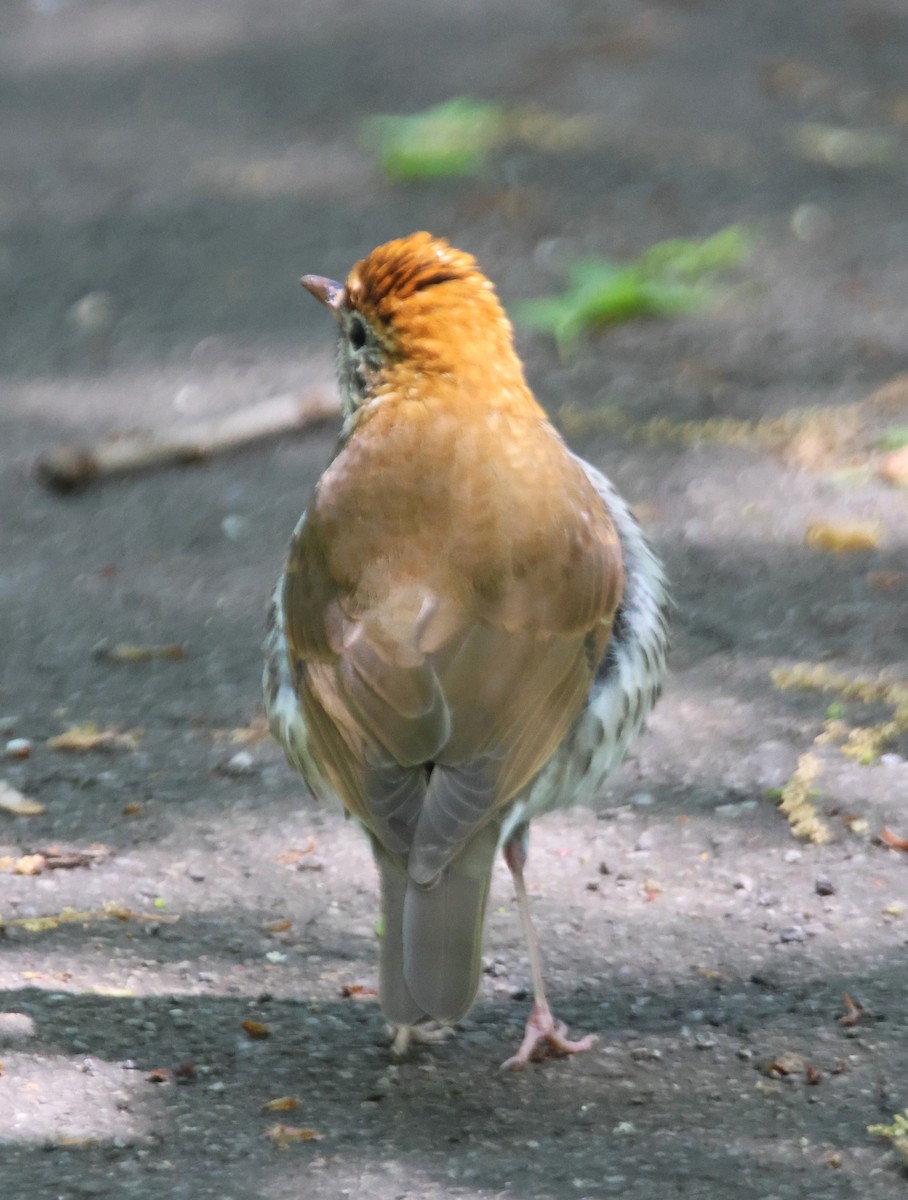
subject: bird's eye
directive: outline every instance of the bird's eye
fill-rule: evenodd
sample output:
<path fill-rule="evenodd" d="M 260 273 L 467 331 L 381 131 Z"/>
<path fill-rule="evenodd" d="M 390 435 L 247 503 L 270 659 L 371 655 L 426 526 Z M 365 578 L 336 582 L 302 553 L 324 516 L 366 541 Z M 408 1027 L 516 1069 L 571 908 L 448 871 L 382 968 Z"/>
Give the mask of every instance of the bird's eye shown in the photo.
<path fill-rule="evenodd" d="M 350 344 L 353 350 L 359 350 L 366 344 L 366 329 L 364 323 L 358 316 L 354 316 L 350 323 L 348 331 L 348 336 Z"/>

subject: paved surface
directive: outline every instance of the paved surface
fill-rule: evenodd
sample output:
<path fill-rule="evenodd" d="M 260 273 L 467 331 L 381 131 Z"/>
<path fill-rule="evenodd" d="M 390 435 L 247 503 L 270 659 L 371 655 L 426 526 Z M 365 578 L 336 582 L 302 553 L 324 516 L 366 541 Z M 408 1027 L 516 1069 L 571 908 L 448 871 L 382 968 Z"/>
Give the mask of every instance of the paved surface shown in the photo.
<path fill-rule="evenodd" d="M 44 806 L 43 816 L 0 818 L 0 911 L 5 920 L 94 913 L 47 928 L 9 924 L 0 950 L 0 1193 L 5 1197 L 418 1197 L 888 1200 L 905 1193 L 896 1153 L 865 1130 L 907 1106 L 906 855 L 874 840 L 884 826 L 908 835 L 906 737 L 870 767 L 813 744 L 835 695 L 778 691 L 769 672 L 805 660 L 853 675 L 908 677 L 905 494 L 879 481 L 869 447 L 878 428 L 907 423 L 904 382 L 883 405 L 865 399 L 908 370 L 908 221 L 905 207 L 908 17 L 900 0 L 667 2 L 328 3 L 18 0 L 0 12 L 0 605 L 0 710 L 6 736 L 33 739 L 30 759 L 3 762 L 0 777 Z M 667 562 L 678 603 L 672 679 L 647 736 L 604 798 L 604 809 L 539 822 L 530 878 L 556 1007 L 575 1030 L 601 1034 L 590 1055 L 501 1075 L 526 1015 L 527 968 L 507 878 L 496 872 L 481 998 L 457 1039 L 393 1065 L 369 990 L 375 978 L 375 889 L 366 847 L 335 814 L 317 812 L 270 743 L 232 744 L 223 731 L 247 728 L 258 710 L 262 614 L 291 529 L 334 440 L 328 428 L 195 467 L 133 477 L 62 499 L 39 489 L 30 468 L 42 450 L 141 424 L 162 428 L 331 380 L 331 329 L 295 283 L 303 270 L 336 276 L 382 239 L 424 226 L 475 252 L 508 303 L 553 289 L 559 265 L 590 252 L 631 257 L 661 237 L 705 235 L 736 221 L 754 230 L 756 252 L 711 313 L 592 336 L 566 365 L 542 337 L 520 340 L 536 390 L 552 411 L 614 405 L 634 421 L 767 417 L 827 404 L 831 424 L 736 444 L 571 435 L 632 499 Z M 601 119 L 599 139 L 565 154 L 512 146 L 477 180 L 396 187 L 380 180 L 357 141 L 360 118 L 377 111 L 411 111 L 460 93 Z M 782 785 L 809 749 L 820 760 L 817 803 L 833 835 L 824 847 L 798 843 L 765 791 Z M 885 134 L 885 162 L 857 167 L 816 160 L 817 124 Z M 55 754 L 45 739 L 84 721 L 143 733 L 136 749 Z M 804 546 L 809 523 L 878 522 L 879 548 L 837 557 Z M 98 643 L 186 644 L 187 659 L 117 665 L 95 653 Z M 90 336 L 72 306 L 97 291 L 109 295 L 110 332 Z M 842 700 L 851 725 L 886 721 L 892 708 Z M 52 849 L 83 853 L 100 842 L 93 866 L 53 867 Z M 9 861 L 44 852 L 42 873 L 13 875 Z M 857 1024 L 841 1025 L 846 992 L 864 1008 Z M 278 1124 L 314 1131 L 313 1140 L 273 1138 Z M 297 1108 L 262 1114 L 262 1104 L 289 1095 Z"/>

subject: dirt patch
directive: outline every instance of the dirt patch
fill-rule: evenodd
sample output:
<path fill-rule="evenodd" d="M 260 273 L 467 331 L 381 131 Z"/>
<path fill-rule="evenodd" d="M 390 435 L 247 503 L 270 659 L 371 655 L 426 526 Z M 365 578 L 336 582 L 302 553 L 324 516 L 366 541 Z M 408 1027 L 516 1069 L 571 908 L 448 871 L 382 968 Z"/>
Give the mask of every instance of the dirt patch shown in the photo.
<path fill-rule="evenodd" d="M 0 669 L 1 741 L 28 739 L 31 755 L 4 758 L 0 777 L 44 809 L 31 817 L 0 813 L 0 1009 L 0 1191 L 5 1196 L 341 1197 L 460 1196 L 888 1200 L 904 1190 L 897 1150 L 866 1131 L 906 1107 L 906 854 L 878 835 L 908 836 L 908 743 L 901 725 L 863 763 L 844 753 L 851 732 L 895 721 L 885 689 L 907 679 L 906 493 L 878 476 L 879 433 L 908 421 L 898 381 L 908 369 L 908 229 L 904 217 L 906 15 L 895 3 L 659 3 L 327 4 L 21 3 L 0 15 L 0 302 L 7 316 L 0 340 L 0 582 L 4 633 Z M 64 499 L 41 490 L 29 471 L 39 452 L 135 425 L 169 426 L 331 380 L 331 332 L 295 284 L 303 270 L 337 276 L 384 238 L 426 227 L 475 252 L 507 302 L 552 291 L 572 257 L 632 258 L 663 237 L 704 237 L 734 222 L 754 229 L 756 250 L 720 304 L 700 315 L 628 325 L 586 338 L 568 363 L 545 338 L 520 338 L 534 387 L 578 447 L 630 497 L 667 564 L 677 604 L 671 681 L 646 736 L 603 798 L 603 810 L 548 817 L 535 827 L 529 875 L 554 1004 L 574 1031 L 600 1034 L 593 1053 L 503 1076 L 526 1016 L 527 968 L 506 871 L 496 870 L 481 997 L 456 1039 L 393 1064 L 374 999 L 376 895 L 367 847 L 338 815 L 317 811 L 272 744 L 247 733 L 258 711 L 263 611 L 292 529 L 334 442 L 329 427 L 194 467 L 131 477 Z M 363 116 L 421 108 L 458 93 L 600 118 L 602 141 L 560 154 L 516 146 L 477 179 L 396 188 L 378 178 L 356 135 Z M 775 798 L 808 751 L 817 757 L 810 801 L 830 833 L 824 846 L 795 840 Z M 877 691 L 780 690 L 772 673 L 799 665 L 883 683 Z M 827 129 L 875 130 L 878 161 L 843 162 Z M 85 722 L 121 736 L 77 754 L 47 741 Z M 863 545 L 807 544 L 810 527 L 874 529 Z M 97 650 L 119 644 L 185 648 L 185 654 L 123 661 Z M 870 404 L 888 384 L 891 409 Z"/>

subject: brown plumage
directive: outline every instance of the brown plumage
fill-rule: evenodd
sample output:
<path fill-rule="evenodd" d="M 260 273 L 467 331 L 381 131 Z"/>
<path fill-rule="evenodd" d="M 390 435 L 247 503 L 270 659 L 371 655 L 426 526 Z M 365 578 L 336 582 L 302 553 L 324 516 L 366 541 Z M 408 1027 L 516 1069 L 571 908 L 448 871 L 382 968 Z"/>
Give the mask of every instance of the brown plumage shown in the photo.
<path fill-rule="evenodd" d="M 312 276 L 302 282 L 335 312 L 340 328 L 339 373 L 347 416 L 339 446 L 294 537 L 277 601 L 267 691 L 273 727 L 317 793 L 333 792 L 369 833 L 381 875 L 386 930 L 382 945 L 381 998 L 386 1017 L 398 1027 L 457 1021 L 470 1008 L 478 983 L 481 934 L 492 859 L 505 827 L 526 800 L 538 776 L 577 727 L 626 591 L 625 552 L 616 521 L 589 469 L 569 452 L 526 386 L 507 320 L 491 286 L 470 256 L 422 233 L 380 247 L 354 267 L 344 287 Z M 546 1028 L 538 1036 L 557 1044 L 556 1030 Z"/>

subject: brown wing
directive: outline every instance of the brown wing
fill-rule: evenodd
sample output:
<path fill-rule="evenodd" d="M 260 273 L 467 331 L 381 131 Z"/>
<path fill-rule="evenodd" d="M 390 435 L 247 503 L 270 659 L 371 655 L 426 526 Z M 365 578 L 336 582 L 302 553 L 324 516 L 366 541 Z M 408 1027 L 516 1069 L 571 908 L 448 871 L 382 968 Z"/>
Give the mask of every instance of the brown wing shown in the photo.
<path fill-rule="evenodd" d="M 606 643 L 623 585 L 620 545 L 602 501 L 554 434 L 549 433 L 530 473 L 521 462 L 513 474 L 533 481 L 523 496 L 507 481 L 508 520 L 497 519 L 490 534 L 487 513 L 494 500 L 476 470 L 471 494 L 458 496 L 457 527 L 434 521 L 430 512 L 408 530 L 381 528 L 380 496 L 372 504 L 359 485 L 356 511 L 374 513 L 366 536 L 409 551 L 381 556 L 372 545 L 361 546 L 358 556 L 342 544 L 344 530 L 355 527 L 354 515 L 317 504 L 293 542 L 284 594 L 284 621 L 298 689 L 315 751 L 345 804 L 391 853 L 406 856 L 411 877 L 419 883 L 432 880 L 471 835 L 515 796 L 551 756 L 581 706 Z M 346 578 L 344 563 L 358 561 L 383 567 Z"/>

